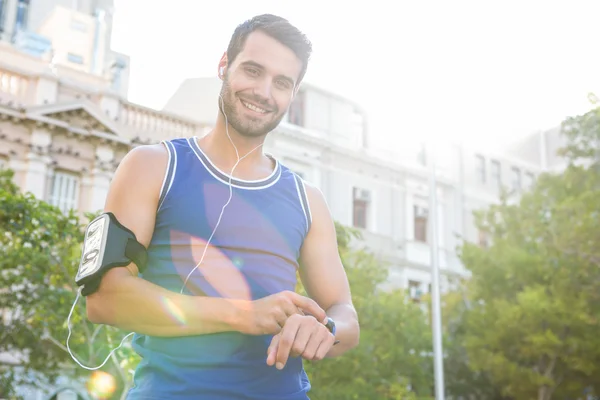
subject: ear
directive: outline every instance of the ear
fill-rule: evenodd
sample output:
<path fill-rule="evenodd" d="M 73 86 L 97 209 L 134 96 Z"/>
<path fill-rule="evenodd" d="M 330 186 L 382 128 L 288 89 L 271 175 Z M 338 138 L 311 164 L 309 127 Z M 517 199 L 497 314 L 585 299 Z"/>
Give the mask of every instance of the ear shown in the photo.
<path fill-rule="evenodd" d="M 224 80 L 226 73 L 227 67 L 228 65 L 227 54 L 228 53 L 224 52 L 219 62 L 218 67 L 217 76 L 222 80 Z"/>

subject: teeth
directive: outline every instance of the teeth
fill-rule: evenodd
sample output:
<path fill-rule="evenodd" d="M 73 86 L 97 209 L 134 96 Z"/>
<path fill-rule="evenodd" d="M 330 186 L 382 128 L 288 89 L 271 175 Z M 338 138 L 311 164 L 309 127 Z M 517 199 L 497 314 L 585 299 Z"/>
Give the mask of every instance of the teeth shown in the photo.
<path fill-rule="evenodd" d="M 247 103 L 243 101 L 242 100 L 243 105 L 247 108 L 253 111 L 261 113 L 266 113 L 266 110 L 259 108 L 251 104 Z"/>

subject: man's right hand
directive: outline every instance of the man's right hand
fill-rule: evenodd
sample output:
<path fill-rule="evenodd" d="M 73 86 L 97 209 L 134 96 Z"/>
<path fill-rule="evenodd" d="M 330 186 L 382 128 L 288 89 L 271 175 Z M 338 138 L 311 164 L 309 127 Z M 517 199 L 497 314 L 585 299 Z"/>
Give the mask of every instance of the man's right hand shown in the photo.
<path fill-rule="evenodd" d="M 246 334 L 256 335 L 275 334 L 279 333 L 290 316 L 296 314 L 304 315 L 309 314 L 321 321 L 325 320 L 327 316 L 324 310 L 313 300 L 291 291 L 284 291 L 248 303 L 241 308 L 241 327 L 239 331 Z"/>

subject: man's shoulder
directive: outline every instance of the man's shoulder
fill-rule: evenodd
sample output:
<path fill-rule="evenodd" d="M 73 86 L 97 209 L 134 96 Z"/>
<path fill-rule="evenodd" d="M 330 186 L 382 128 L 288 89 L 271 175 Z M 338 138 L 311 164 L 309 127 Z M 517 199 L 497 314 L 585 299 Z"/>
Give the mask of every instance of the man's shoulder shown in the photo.
<path fill-rule="evenodd" d="M 155 161 L 159 160 L 167 155 L 167 150 L 163 142 L 159 143 L 140 145 L 133 148 L 129 151 L 126 157 L 130 159 L 130 162 L 141 163 Z"/>
<path fill-rule="evenodd" d="M 326 202 L 324 194 L 318 186 L 312 182 L 305 180 L 301 178 L 304 185 L 306 193 L 309 203 L 322 203 Z"/>
<path fill-rule="evenodd" d="M 140 163 L 156 162 L 167 159 L 169 154 L 174 152 L 178 147 L 189 147 L 189 138 L 183 137 L 179 137 L 160 141 L 161 142 L 156 143 L 139 145 L 131 149 L 128 153 L 126 157 L 131 158 L 133 162 Z"/>
<path fill-rule="evenodd" d="M 121 161 L 118 168 L 118 172 L 134 180 L 139 182 L 158 179 L 163 176 L 168 163 L 169 157 L 168 151 L 163 143 L 157 143 L 137 146 L 130 150 Z"/>

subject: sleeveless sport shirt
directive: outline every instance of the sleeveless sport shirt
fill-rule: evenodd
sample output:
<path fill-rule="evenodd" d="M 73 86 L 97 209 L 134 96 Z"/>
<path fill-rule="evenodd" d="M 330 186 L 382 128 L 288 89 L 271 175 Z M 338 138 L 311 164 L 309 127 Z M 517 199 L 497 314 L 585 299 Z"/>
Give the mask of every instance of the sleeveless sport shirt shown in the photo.
<path fill-rule="evenodd" d="M 275 168 L 268 178 L 252 181 L 232 179 L 232 196 L 200 266 L 192 273 L 184 290 L 185 294 L 254 300 L 282 291 L 295 289 L 300 248 L 312 222 L 304 184 L 297 175 L 274 159 Z M 142 359 L 135 373 L 134 384 L 128 395 L 129 400 L 145 399 L 272 400 L 306 400 L 310 385 L 300 358 L 290 358 L 284 369 L 280 370 L 266 364 L 267 351 L 272 335 L 257 336 L 228 332 L 184 337 L 157 337 L 135 334 L 132 346 Z M 163 142 L 169 153 L 168 167 L 161 191 L 154 232 L 149 248 L 149 262 L 142 278 L 167 289 L 179 293 L 186 278 L 202 257 L 207 242 L 229 197 L 229 175 L 217 168 L 199 147 L 197 137 L 176 139 Z M 163 307 L 170 312 L 175 323 L 186 324 L 184 316 L 165 300 Z"/>

